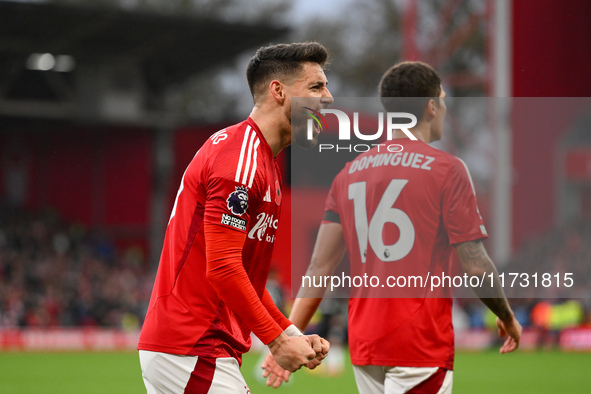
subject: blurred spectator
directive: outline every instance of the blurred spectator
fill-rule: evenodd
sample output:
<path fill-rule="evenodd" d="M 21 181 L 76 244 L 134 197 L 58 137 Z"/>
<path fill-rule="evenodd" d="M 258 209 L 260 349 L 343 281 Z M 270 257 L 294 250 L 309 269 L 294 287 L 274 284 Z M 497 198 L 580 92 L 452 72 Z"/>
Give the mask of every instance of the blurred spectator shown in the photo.
<path fill-rule="evenodd" d="M 515 255 L 511 262 L 502 270 L 506 272 L 538 274 L 538 288 L 533 286 L 508 288 L 506 279 L 505 290 L 508 297 L 513 296 L 514 311 L 518 319 L 524 327 L 534 328 L 543 334 L 565 328 L 584 324 L 586 311 L 587 315 L 591 315 L 591 306 L 588 301 L 591 297 L 591 249 L 591 220 L 582 220 L 555 228 L 540 236 L 530 239 Z M 468 313 L 472 329 L 487 325 L 485 311 L 476 300 L 462 299 L 458 304 Z M 553 285 L 542 290 L 541 277 L 542 273 L 550 273 L 555 284 L 557 273 L 561 281 L 566 273 L 572 273 L 573 287 L 565 287 L 563 281 L 560 286 Z M 556 343 L 556 338 L 552 338 L 547 341 L 552 344 Z M 577 301 L 573 302 L 567 301 L 573 298 L 587 302 Z M 564 310 L 568 310 L 568 318 L 564 318 Z M 544 298 L 539 297 L 544 294 Z"/>
<path fill-rule="evenodd" d="M 149 300 L 153 277 L 144 261 L 141 250 L 131 249 L 118 253 L 112 245 L 103 240 L 99 243 L 93 242 L 80 226 L 68 226 L 50 211 L 37 215 L 24 211 L 0 207 L 0 327 L 102 326 L 119 327 L 128 329 L 139 328 Z"/>

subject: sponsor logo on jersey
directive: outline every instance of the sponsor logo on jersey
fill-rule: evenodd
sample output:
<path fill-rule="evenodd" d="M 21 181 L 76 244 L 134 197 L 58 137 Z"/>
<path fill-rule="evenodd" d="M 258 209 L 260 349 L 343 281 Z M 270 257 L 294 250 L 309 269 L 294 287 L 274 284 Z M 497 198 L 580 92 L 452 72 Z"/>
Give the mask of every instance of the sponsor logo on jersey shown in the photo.
<path fill-rule="evenodd" d="M 282 196 L 280 186 L 278 181 L 275 182 L 275 187 L 274 200 L 277 205 L 281 205 Z M 270 184 L 263 199 L 264 202 L 272 202 L 272 197 L 270 186 Z"/>
<path fill-rule="evenodd" d="M 246 231 L 246 220 L 239 218 L 226 214 L 222 214 L 221 224 L 230 226 L 243 231 Z"/>
<path fill-rule="evenodd" d="M 227 208 L 235 215 L 241 216 L 245 213 L 248 207 L 248 189 L 245 187 L 236 187 L 235 191 L 231 192 L 226 201 L 227 203 Z"/>
<path fill-rule="evenodd" d="M 259 241 L 274 242 L 275 238 L 275 235 L 266 235 L 266 230 L 270 227 L 276 230 L 278 227 L 278 219 L 275 219 L 273 215 L 270 215 L 264 212 L 260 212 L 256 217 L 257 223 L 253 226 L 247 236 L 251 239 L 258 239 Z"/>
<path fill-rule="evenodd" d="M 271 196 L 270 185 L 269 185 L 265 195 L 263 199 L 264 202 L 271 202 Z"/>

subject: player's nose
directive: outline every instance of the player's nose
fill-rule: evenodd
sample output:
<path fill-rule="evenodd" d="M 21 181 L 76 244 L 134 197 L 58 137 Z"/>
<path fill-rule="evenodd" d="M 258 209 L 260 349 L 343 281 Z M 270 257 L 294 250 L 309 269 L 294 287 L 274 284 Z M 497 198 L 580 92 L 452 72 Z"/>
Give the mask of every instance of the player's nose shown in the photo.
<path fill-rule="evenodd" d="M 326 106 L 331 105 L 334 101 L 333 97 L 327 87 L 326 89 L 325 87 L 324 92 L 321 98 L 321 104 L 326 107 Z"/>

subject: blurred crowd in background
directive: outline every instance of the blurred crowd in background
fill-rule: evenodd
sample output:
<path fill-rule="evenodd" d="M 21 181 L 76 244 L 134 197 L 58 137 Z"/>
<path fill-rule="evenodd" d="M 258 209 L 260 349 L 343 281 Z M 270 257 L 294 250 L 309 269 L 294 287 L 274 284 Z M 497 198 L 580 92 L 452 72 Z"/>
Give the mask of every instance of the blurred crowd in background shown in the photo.
<path fill-rule="evenodd" d="M 83 226 L 64 222 L 55 211 L 36 213 L 2 207 L 0 211 L 0 328 L 29 327 L 81 327 L 89 326 L 137 329 L 141 326 L 149 299 L 154 277 L 141 249 L 136 247 L 119 250 L 104 237 L 90 232 Z M 575 279 L 589 277 L 591 254 L 591 221 L 581 221 L 556 229 L 527 243 L 513 258 L 520 266 L 551 273 L 576 268 Z M 545 341 L 556 341 L 552 333 L 568 327 L 591 326 L 591 314 L 590 295 L 581 293 L 579 299 L 562 299 L 516 298 L 512 300 L 514 310 L 523 326 L 551 334 L 540 336 Z M 337 343 L 346 343 L 346 299 L 326 299 L 311 324 L 310 329 Z M 457 330 L 489 328 L 494 327 L 494 318 L 477 299 L 457 299 L 453 322 Z M 289 311 L 288 289 L 282 289 L 275 272 L 270 278 L 268 287 L 275 300 L 285 312 Z"/>
<path fill-rule="evenodd" d="M 57 212 L 49 211 L 34 213 L 2 206 L 0 210 L 0 327 L 105 326 L 135 329 L 139 328 L 147 307 L 153 282 L 153 275 L 150 271 L 140 248 L 118 250 L 104 238 L 90 233 L 83 226 L 64 223 Z"/>

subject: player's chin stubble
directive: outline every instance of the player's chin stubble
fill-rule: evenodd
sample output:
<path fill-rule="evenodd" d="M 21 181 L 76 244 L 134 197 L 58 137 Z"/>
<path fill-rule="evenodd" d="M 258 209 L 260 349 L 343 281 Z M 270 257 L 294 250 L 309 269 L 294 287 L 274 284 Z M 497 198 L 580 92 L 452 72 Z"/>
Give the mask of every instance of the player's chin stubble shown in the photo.
<path fill-rule="evenodd" d="M 317 144 L 318 142 L 317 135 L 314 135 L 312 140 L 308 140 L 306 136 L 307 132 L 306 128 L 302 128 L 297 130 L 296 129 L 296 133 L 294 137 L 294 140 L 297 145 L 305 149 L 310 149 L 314 148 Z M 292 127 L 292 129 L 292 134 L 294 131 Z"/>
<path fill-rule="evenodd" d="M 293 119 L 292 116 L 291 107 L 288 107 L 285 112 L 287 118 L 290 124 L 292 138 L 292 142 L 305 149 L 311 149 L 315 147 L 318 143 L 318 135 L 313 133 L 313 139 L 311 140 L 307 139 L 307 119 L 305 116 L 296 114 Z"/>

